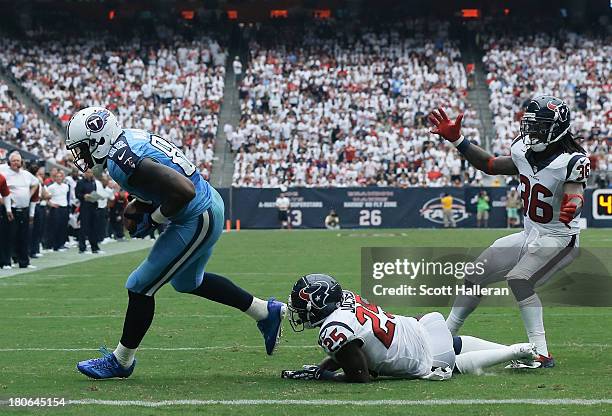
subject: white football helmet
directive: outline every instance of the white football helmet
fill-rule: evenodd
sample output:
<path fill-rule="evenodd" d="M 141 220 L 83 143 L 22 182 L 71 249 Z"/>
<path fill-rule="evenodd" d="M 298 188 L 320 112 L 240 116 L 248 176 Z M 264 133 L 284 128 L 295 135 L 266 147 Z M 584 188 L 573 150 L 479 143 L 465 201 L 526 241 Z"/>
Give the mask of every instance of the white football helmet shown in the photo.
<path fill-rule="evenodd" d="M 122 129 L 117 119 L 113 113 L 104 107 L 88 107 L 80 110 L 72 116 L 68 124 L 66 132 L 66 148 L 72 152 L 75 164 L 78 169 L 83 172 L 90 169 L 96 174 L 100 174 L 104 168 L 106 163 L 106 158 L 114 141 L 122 134 Z"/>

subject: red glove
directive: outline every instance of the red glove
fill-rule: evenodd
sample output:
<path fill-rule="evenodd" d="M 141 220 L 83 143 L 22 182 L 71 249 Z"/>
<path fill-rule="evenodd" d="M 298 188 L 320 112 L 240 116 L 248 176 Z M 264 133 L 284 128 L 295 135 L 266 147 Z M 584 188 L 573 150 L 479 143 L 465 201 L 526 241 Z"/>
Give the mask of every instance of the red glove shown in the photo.
<path fill-rule="evenodd" d="M 442 108 L 438 107 L 437 111 L 433 110 L 428 117 L 429 120 L 434 127 L 431 131 L 431 133 L 438 134 L 448 141 L 453 142 L 457 141 L 461 136 L 460 132 L 463 115 L 462 112 L 458 115 L 454 122 L 450 120 Z"/>
<path fill-rule="evenodd" d="M 584 203 L 583 195 L 577 194 L 564 194 L 563 199 L 561 205 L 560 212 L 559 221 L 565 224 L 569 228 L 570 228 L 569 224 L 574 218 L 578 209 L 578 205 L 574 202 L 572 202 L 572 199 L 577 198 L 582 201 L 581 207 Z"/>

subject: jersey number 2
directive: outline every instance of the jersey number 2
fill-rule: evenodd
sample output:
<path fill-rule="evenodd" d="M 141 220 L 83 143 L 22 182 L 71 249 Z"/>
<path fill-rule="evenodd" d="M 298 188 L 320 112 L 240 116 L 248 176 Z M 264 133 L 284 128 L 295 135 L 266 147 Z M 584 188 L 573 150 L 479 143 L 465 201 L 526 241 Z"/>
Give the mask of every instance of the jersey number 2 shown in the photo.
<path fill-rule="evenodd" d="M 364 325 L 368 320 L 371 321 L 373 333 L 378 340 L 388 349 L 389 349 L 392 343 L 395 333 L 396 324 L 390 320 L 394 318 L 394 316 L 385 312 L 377 306 L 366 302 L 360 296 L 356 296 L 356 301 L 358 304 L 355 310 L 355 314 L 357 319 L 361 325 Z M 381 325 L 381 321 L 380 314 L 384 314 L 387 319 L 384 328 Z"/>
<path fill-rule="evenodd" d="M 152 146 L 153 146 L 162 152 L 166 155 L 171 158 L 172 162 L 179 166 L 184 172 L 186 176 L 191 176 L 196 170 L 196 166 L 188 160 L 182 151 L 173 144 L 164 139 L 159 136 L 151 135 L 150 141 Z"/>
<path fill-rule="evenodd" d="M 537 182 L 532 188 L 528 178 L 524 175 L 520 175 L 520 181 L 523 185 L 524 189 L 521 190 L 521 197 L 523 201 L 523 211 L 525 216 L 529 216 L 530 219 L 538 223 L 547 223 L 551 221 L 553 217 L 553 207 L 540 199 L 540 194 L 544 197 L 550 197 L 554 194 L 550 190 Z"/>

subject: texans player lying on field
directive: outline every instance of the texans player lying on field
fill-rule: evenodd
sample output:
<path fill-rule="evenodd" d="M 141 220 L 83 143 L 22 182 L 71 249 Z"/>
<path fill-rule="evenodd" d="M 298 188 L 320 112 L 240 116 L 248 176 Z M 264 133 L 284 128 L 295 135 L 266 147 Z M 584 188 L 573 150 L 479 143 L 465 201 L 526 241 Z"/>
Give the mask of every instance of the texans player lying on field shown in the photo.
<path fill-rule="evenodd" d="M 510 156 L 494 157 L 462 136 L 460 131 L 463 114 L 459 114 L 454 122 L 449 119 L 442 108 L 433 111 L 428 118 L 434 126 L 432 132 L 439 135 L 452 143 L 474 167 L 491 175 L 519 175 L 524 219 L 524 231 L 497 239 L 478 259 L 487 263 L 485 275 L 465 277 L 465 285 L 479 285 L 483 287 L 491 283 L 506 280 L 517 301 L 530 343 L 535 343 L 539 355 L 535 361 L 512 363 L 513 368 L 549 368 L 554 366 L 555 362 L 548 350 L 544 331 L 542 304 L 534 288 L 546 282 L 555 273 L 567 265 L 576 257 L 579 240 L 579 216 L 584 203 L 583 192 L 589 175 L 590 165 L 585 151 L 574 139 L 570 130 L 570 112 L 568 106 L 560 99 L 550 96 L 536 96 L 528 103 L 520 124 L 520 134 L 512 143 Z M 479 304 L 480 296 L 457 296 L 447 322 L 451 334 L 456 334 L 468 316 Z"/>
<path fill-rule="evenodd" d="M 76 368 L 87 376 L 98 379 L 131 376 L 135 366 L 135 353 L 153 320 L 155 304 L 154 294 L 169 281 L 176 291 L 195 295 L 239 309 L 254 319 L 264 338 L 267 353 L 271 355 L 280 338 L 281 324 L 287 306 L 272 299 L 266 302 L 253 296 L 224 277 L 205 271 L 205 267 L 222 232 L 224 219 L 224 204 L 218 192 L 204 180 L 193 163 L 175 146 L 161 137 L 143 130 L 121 128 L 116 118 L 109 110 L 99 107 L 90 107 L 78 111 L 71 119 L 67 128 L 66 148 L 73 152 L 76 166 L 83 172 L 90 170 L 99 173 L 106 168 L 113 179 L 132 195 L 151 205 L 149 210 L 139 212 L 134 200 L 126 210 L 137 223 L 131 237 L 143 238 L 162 224 L 167 224 L 148 256 L 129 277 L 126 284 L 129 299 L 121 340 L 113 353 L 102 347 L 103 357 L 79 362 Z"/>
<path fill-rule="evenodd" d="M 287 379 L 326 380 L 349 382 L 369 382 L 373 378 L 380 376 L 415 379 L 444 380 L 451 378 L 453 373 L 481 373 L 484 368 L 514 359 L 532 359 L 536 357 L 534 344 L 518 344 L 507 346 L 469 336 L 453 337 L 447 327 L 442 315 L 436 311 L 416 318 L 390 314 L 351 291 L 343 290 L 338 282 L 330 276 L 322 274 L 310 274 L 299 279 L 293 287 L 288 304 L 289 320 L 294 330 L 299 332 L 306 328 L 319 328 L 319 344 L 329 356 L 319 365 L 306 365 L 300 370 L 284 370 L 280 376 Z"/>

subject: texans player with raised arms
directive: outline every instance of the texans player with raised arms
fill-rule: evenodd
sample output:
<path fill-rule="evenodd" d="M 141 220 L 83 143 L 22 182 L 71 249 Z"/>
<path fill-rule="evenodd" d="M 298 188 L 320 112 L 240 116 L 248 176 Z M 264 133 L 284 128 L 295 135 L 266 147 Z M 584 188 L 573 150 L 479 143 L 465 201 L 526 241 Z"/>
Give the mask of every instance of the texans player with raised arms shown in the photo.
<path fill-rule="evenodd" d="M 546 282 L 556 272 L 567 265 L 576 257 L 580 230 L 578 223 L 584 203 L 583 193 L 589 175 L 590 167 L 586 152 L 575 140 L 570 130 L 570 110 L 565 102 L 553 96 L 536 96 L 528 103 L 520 124 L 520 134 L 512 143 L 510 156 L 494 157 L 461 135 L 462 113 L 452 122 L 441 107 L 431 112 L 429 119 L 434 127 L 432 131 L 452 143 L 474 167 L 490 175 L 519 175 L 524 218 L 524 230 L 496 240 L 493 245 L 482 253 L 478 260 L 486 262 L 485 274 L 481 276 L 466 276 L 465 285 L 472 286 L 476 284 L 482 286 L 505 279 L 516 298 L 530 343 L 535 343 L 539 355 L 535 361 L 514 363 L 514 368 L 550 368 L 556 364 L 547 347 L 543 319 L 542 304 L 534 288 Z M 478 306 L 481 297 L 463 295 L 456 298 L 447 321 L 451 333 L 456 334 L 468 316 Z"/>
<path fill-rule="evenodd" d="M 199 173 L 195 165 L 174 145 L 158 135 L 139 129 L 122 129 L 116 117 L 107 109 L 100 107 L 88 107 L 74 114 L 67 127 L 66 146 L 74 156 L 76 166 L 84 172 L 89 169 L 100 174 L 105 167 L 113 179 L 133 196 L 152 205 L 151 213 L 133 214 L 138 222 L 133 237 L 143 238 L 161 224 L 167 224 L 145 260 L 130 275 L 126 284 L 129 300 L 120 342 L 112 353 L 102 349 L 103 357 L 80 362 L 76 365 L 80 372 L 97 380 L 116 377 L 125 378 L 131 375 L 135 366 L 135 353 L 152 322 L 154 315 L 156 292 L 169 281 L 176 291 L 198 296 L 239 309 L 254 319 L 264 338 L 266 351 L 270 356 L 279 340 L 282 320 L 286 311 L 286 305 L 273 299 L 265 301 L 253 296 L 224 277 L 205 271 L 205 267 L 222 232 L 224 220 L 224 204 L 219 194 Z"/>
<path fill-rule="evenodd" d="M 516 344 L 508 346 L 469 336 L 453 337 L 447 327 L 442 315 L 436 311 L 417 318 L 390 314 L 351 291 L 343 290 L 335 279 L 325 274 L 310 274 L 298 279 L 291 292 L 288 307 L 291 326 L 297 333 L 306 328 L 319 328 L 318 343 L 329 356 L 318 365 L 306 365 L 300 370 L 284 370 L 280 376 L 287 379 L 313 380 L 324 380 L 366 383 L 379 376 L 399 378 L 435 380 L 446 380 L 452 377 L 453 373 L 478 374 L 485 368 L 511 360 L 520 359 L 532 359 L 536 357 L 534 344 Z"/>

